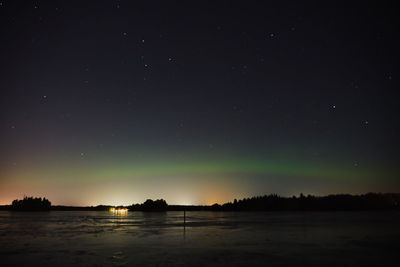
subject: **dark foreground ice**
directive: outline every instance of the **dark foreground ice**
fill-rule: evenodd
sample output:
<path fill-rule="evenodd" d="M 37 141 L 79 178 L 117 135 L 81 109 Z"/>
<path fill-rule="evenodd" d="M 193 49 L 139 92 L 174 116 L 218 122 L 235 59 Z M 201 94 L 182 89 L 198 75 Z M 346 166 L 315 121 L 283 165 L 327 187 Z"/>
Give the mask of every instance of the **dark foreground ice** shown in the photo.
<path fill-rule="evenodd" d="M 0 266 L 236 266 L 381 266 L 396 265 L 400 257 L 400 212 L 257 212 L 186 212 L 186 226 L 183 225 L 183 212 L 152 213 L 130 212 L 126 215 L 115 215 L 109 212 L 60 211 L 44 212 L 14 212 L 0 211 Z"/>

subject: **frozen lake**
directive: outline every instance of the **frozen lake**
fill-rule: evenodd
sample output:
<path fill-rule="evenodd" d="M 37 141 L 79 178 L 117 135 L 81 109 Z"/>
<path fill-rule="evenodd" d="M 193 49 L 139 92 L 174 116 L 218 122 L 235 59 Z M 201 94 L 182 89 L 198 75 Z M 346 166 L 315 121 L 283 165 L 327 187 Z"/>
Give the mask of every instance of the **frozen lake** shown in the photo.
<path fill-rule="evenodd" d="M 0 211 L 0 254 L 2 266 L 27 266 L 33 264 L 47 266 L 148 266 L 231 266 L 262 266 L 351 266 L 358 265 L 383 266 L 397 261 L 400 236 L 400 212 L 226 212 L 186 212 L 186 226 L 183 225 L 183 212 L 149 213 L 129 212 L 125 215 L 115 215 L 110 212 L 87 211 L 15 212 Z"/>

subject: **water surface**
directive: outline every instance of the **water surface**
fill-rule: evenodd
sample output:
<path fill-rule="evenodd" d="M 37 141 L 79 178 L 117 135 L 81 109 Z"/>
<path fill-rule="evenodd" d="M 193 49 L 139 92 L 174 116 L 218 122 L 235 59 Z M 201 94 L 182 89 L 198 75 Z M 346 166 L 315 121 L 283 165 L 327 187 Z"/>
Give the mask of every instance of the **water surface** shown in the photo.
<path fill-rule="evenodd" d="M 183 221 L 183 212 L 149 213 L 129 212 L 125 215 L 116 215 L 110 212 L 88 211 L 14 212 L 0 211 L 0 254 L 2 262 L 5 266 L 39 264 L 45 266 L 113 266 L 145 266 L 226 266 L 230 265 L 243 266 L 319 266 L 323 265 L 338 266 L 359 266 L 363 265 L 380 266 L 394 263 L 398 253 L 398 243 L 400 239 L 400 212 L 394 212 L 204 212 L 186 212 L 186 225 Z"/>

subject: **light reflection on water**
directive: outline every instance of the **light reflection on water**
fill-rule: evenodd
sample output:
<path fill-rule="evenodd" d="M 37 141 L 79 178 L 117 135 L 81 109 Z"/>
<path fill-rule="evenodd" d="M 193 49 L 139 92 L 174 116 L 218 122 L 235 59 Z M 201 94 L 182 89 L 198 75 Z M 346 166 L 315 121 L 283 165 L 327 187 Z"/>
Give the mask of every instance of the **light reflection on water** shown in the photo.
<path fill-rule="evenodd" d="M 40 212 L 12 212 L 0 211 L 0 229 L 5 230 L 3 235 L 7 235 L 11 233 L 19 234 L 24 233 L 35 233 L 36 235 L 45 234 L 46 230 L 50 229 L 54 232 L 61 231 L 86 231 L 90 233 L 94 231 L 111 231 L 117 228 L 122 228 L 127 231 L 140 228 L 147 227 L 167 228 L 186 227 L 192 228 L 195 227 L 214 227 L 226 229 L 249 227 L 262 230 L 265 227 L 273 228 L 278 226 L 297 227 L 309 227 L 316 225 L 332 226 L 336 223 L 341 223 L 351 225 L 359 223 L 366 219 L 371 223 L 378 221 L 386 221 L 384 217 L 378 217 L 370 216 L 371 213 L 344 213 L 345 216 L 336 217 L 339 213 L 278 213 L 226 212 L 187 212 L 185 223 L 184 222 L 183 212 L 130 212 L 125 211 L 62 211 Z"/>

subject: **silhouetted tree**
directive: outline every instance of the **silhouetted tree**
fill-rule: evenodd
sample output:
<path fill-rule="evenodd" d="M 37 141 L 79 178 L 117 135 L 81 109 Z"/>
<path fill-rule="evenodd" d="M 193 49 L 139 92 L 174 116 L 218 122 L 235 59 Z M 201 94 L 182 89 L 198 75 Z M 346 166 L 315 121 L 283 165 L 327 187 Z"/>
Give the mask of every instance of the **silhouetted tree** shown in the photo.
<path fill-rule="evenodd" d="M 12 202 L 11 209 L 17 211 L 46 211 L 50 210 L 51 206 L 51 202 L 48 199 L 44 198 L 24 197 L 24 199 L 20 200 L 15 200 Z"/>
<path fill-rule="evenodd" d="M 128 210 L 145 211 L 167 211 L 168 205 L 164 199 L 159 199 L 154 201 L 150 199 L 147 199 L 144 203 L 140 204 L 134 204 L 128 208 L 130 209 Z"/>

